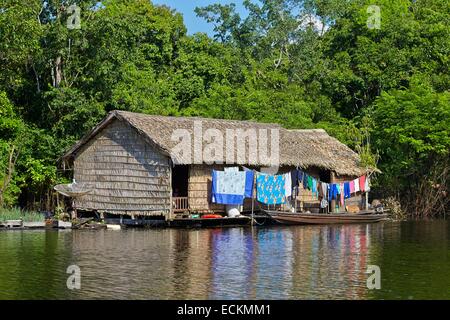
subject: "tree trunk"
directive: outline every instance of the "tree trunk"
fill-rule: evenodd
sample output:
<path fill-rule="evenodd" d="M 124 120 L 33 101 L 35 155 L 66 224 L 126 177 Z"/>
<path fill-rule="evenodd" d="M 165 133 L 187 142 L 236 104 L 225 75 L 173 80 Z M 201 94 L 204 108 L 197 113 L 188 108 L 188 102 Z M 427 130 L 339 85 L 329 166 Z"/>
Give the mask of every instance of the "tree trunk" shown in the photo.
<path fill-rule="evenodd" d="M 59 56 L 55 59 L 54 68 L 54 81 L 53 85 L 55 88 L 59 87 L 62 79 L 62 60 L 61 56 Z"/>
<path fill-rule="evenodd" d="M 14 145 L 11 145 L 11 148 L 9 154 L 8 161 L 8 165 L 7 172 L 3 180 L 2 186 L 0 189 L 0 207 L 2 207 L 4 203 L 4 194 L 6 191 L 12 179 L 12 178 L 14 171 L 16 162 L 19 155 L 19 152 Z"/>

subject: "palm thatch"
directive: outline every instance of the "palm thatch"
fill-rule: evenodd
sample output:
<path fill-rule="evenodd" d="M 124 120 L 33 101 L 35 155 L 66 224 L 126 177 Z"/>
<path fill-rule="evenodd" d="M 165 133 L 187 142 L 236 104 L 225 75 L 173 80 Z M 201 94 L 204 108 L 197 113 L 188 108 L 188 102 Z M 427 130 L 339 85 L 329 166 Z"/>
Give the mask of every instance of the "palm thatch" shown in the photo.
<path fill-rule="evenodd" d="M 333 171 L 339 175 L 348 176 L 359 176 L 365 173 L 367 170 L 360 165 L 360 159 L 357 153 L 356 153 L 347 146 L 336 139 L 328 135 L 324 129 L 311 129 L 309 130 L 284 130 L 281 139 L 282 161 L 284 165 L 298 166 L 305 169 L 312 167 Z"/>
<path fill-rule="evenodd" d="M 171 117 L 150 115 L 121 111 L 112 111 L 96 127 L 69 150 L 62 158 L 66 164 L 75 157 L 80 148 L 90 140 L 111 122 L 116 119 L 130 126 L 152 146 L 157 148 L 163 154 L 169 157 L 175 164 L 191 164 L 196 163 L 192 157 L 196 151 L 194 143 L 191 144 L 190 157 L 185 157 L 179 154 L 175 154 L 171 151 L 180 142 L 172 137 L 176 129 L 185 131 L 191 135 L 195 134 L 194 130 L 200 122 L 202 135 L 209 129 L 215 129 L 225 137 L 228 130 L 244 132 L 266 130 L 268 137 L 269 151 L 271 138 L 275 131 L 279 136 L 279 166 L 297 166 L 305 169 L 315 167 L 336 172 L 338 175 L 357 176 L 362 174 L 366 171 L 360 164 L 359 156 L 349 148 L 334 138 L 330 136 L 323 130 L 287 130 L 276 124 L 260 123 L 248 121 L 225 120 L 194 117 Z M 274 165 L 270 160 L 252 159 L 247 154 L 244 158 L 234 157 L 232 162 L 227 161 L 225 163 L 243 165 L 266 166 Z M 245 150 L 250 150 L 251 139 L 244 139 Z M 226 144 L 224 139 L 224 155 L 230 151 L 230 146 Z M 236 154 L 236 143 L 232 146 Z"/>

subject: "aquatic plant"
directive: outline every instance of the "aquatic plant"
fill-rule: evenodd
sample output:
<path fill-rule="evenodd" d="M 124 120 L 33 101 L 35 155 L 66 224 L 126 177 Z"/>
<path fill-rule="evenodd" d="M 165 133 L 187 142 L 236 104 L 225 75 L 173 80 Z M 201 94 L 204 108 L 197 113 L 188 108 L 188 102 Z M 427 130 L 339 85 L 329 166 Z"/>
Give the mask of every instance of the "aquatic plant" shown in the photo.
<path fill-rule="evenodd" d="M 0 222 L 2 222 L 8 220 L 21 220 L 27 222 L 41 222 L 45 220 L 45 219 L 44 215 L 38 212 L 32 211 L 24 211 L 19 208 L 15 207 L 13 208 L 0 208 Z"/>

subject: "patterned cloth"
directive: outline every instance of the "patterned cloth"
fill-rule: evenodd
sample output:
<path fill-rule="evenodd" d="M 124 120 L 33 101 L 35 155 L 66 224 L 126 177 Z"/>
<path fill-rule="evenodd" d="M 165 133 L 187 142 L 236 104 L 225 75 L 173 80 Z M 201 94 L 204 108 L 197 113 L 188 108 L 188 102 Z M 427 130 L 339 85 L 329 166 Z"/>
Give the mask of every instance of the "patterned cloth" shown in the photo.
<path fill-rule="evenodd" d="M 216 192 L 222 194 L 228 194 L 243 195 L 245 191 L 245 172 L 241 171 L 217 171 L 217 187 Z"/>
<path fill-rule="evenodd" d="M 257 201 L 267 204 L 280 204 L 284 203 L 285 199 L 285 175 L 272 175 L 261 173 L 257 173 L 256 183 L 257 187 Z"/>
<path fill-rule="evenodd" d="M 219 171 L 213 170 L 212 177 L 212 202 L 220 204 L 233 204 L 238 205 L 243 204 L 244 196 L 245 192 L 246 172 L 242 171 Z"/>

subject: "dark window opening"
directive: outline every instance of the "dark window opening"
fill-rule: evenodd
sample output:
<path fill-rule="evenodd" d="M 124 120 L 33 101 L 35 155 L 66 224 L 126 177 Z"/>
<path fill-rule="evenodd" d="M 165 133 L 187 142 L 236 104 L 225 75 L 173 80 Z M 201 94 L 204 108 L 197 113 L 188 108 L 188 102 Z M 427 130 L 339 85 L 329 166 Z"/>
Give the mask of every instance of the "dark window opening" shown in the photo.
<path fill-rule="evenodd" d="M 330 183 L 331 181 L 331 176 L 330 171 L 326 170 L 320 170 L 319 175 L 319 179 L 320 181 Z"/>

